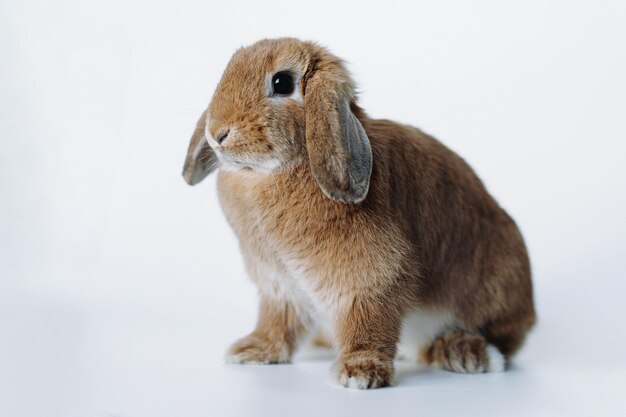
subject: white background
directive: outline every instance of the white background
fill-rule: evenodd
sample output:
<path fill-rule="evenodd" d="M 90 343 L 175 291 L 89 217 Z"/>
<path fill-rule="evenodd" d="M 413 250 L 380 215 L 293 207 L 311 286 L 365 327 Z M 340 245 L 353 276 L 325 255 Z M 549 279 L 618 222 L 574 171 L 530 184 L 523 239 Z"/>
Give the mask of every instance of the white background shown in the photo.
<path fill-rule="evenodd" d="M 336 1 L 295 2 L 283 1 L 12 1 L 2 0 L 0 14 L 0 416 L 96 416 L 413 415 L 626 415 L 626 363 L 625 346 L 626 188 L 626 2 L 519 1 L 352 4 Z M 440 139 L 470 162 L 495 196 L 519 223 L 531 251 L 539 322 L 509 373 L 466 376 L 400 365 L 395 388 L 360 393 L 337 387 L 330 373 L 332 355 L 306 351 L 291 365 L 268 367 L 224 366 L 221 357 L 230 342 L 253 328 L 256 312 L 256 291 L 245 275 L 236 243 L 217 204 L 214 177 L 193 189 L 185 185 L 180 174 L 189 136 L 234 49 L 262 38 L 288 35 L 317 40 L 348 61 L 361 92 L 361 105 L 372 115 L 417 125 Z"/>

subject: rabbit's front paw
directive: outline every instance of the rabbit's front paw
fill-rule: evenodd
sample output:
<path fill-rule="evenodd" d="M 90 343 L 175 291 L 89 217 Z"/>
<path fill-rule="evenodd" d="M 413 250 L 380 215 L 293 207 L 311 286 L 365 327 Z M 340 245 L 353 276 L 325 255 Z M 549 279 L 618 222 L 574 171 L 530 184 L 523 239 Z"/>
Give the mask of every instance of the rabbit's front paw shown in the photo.
<path fill-rule="evenodd" d="M 225 358 L 227 363 L 244 364 L 269 364 L 288 363 L 291 357 L 289 345 L 282 341 L 271 341 L 253 334 L 252 334 L 235 342 L 229 349 Z"/>
<path fill-rule="evenodd" d="M 365 389 L 378 388 L 390 385 L 392 381 L 394 369 L 392 361 L 381 359 L 377 354 L 362 352 L 355 352 L 350 354 L 344 355 L 339 359 L 336 365 L 337 373 L 340 384 L 347 388 Z"/>

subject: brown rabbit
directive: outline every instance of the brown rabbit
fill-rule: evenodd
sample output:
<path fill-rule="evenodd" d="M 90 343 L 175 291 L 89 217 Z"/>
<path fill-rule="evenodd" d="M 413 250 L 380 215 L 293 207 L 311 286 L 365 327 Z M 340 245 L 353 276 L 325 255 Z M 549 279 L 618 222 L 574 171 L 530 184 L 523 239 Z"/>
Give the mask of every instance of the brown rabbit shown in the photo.
<path fill-rule="evenodd" d="M 218 189 L 220 201 L 227 218 L 238 237 L 248 273 L 260 290 L 259 320 L 254 331 L 230 347 L 228 360 L 238 363 L 288 363 L 299 343 L 315 329 L 328 332 L 339 352 L 335 368 L 341 385 L 357 388 L 378 388 L 392 383 L 398 344 L 408 355 L 449 371 L 469 373 L 503 370 L 510 357 L 518 350 L 535 320 L 529 262 L 523 239 L 512 218 L 497 204 L 465 161 L 432 137 L 415 128 L 388 121 L 370 119 L 356 103 L 354 85 L 341 60 L 317 44 L 291 39 L 263 40 L 236 52 L 228 65 L 207 110 L 202 115 L 190 143 L 183 174 L 186 181 L 193 186 L 219 166 Z"/>

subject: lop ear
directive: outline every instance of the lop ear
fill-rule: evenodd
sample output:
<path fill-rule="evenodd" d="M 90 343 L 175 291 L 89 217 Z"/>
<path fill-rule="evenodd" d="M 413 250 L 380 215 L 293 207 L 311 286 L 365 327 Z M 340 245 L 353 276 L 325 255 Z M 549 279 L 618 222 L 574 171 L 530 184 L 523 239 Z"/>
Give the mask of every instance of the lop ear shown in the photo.
<path fill-rule="evenodd" d="M 325 78 L 321 72 L 312 76 L 306 84 L 304 103 L 306 127 L 306 145 L 312 174 L 324 194 L 334 200 L 349 203 L 358 203 L 365 199 L 368 192 L 372 167 L 372 154 L 369 139 L 362 125 L 350 109 L 351 89 L 347 80 L 331 76 Z"/>
<path fill-rule="evenodd" d="M 190 185 L 194 185 L 200 182 L 219 165 L 218 159 L 214 152 L 208 143 L 205 136 L 206 116 L 207 110 L 205 110 L 198 121 L 194 132 L 190 141 L 183 169 L 183 176 L 186 182 Z"/>

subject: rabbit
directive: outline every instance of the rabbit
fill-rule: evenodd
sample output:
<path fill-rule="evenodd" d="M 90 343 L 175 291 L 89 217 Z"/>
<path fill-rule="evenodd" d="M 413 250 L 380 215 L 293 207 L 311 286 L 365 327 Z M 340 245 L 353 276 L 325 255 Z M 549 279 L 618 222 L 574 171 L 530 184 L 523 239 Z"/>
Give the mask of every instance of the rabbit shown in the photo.
<path fill-rule="evenodd" d="M 183 171 L 185 182 L 194 186 L 216 169 L 219 200 L 227 220 L 238 238 L 247 272 L 260 291 L 257 327 L 247 336 L 233 343 L 227 354 L 227 362 L 264 364 L 289 363 L 298 346 L 317 331 L 326 332 L 338 355 L 333 370 L 341 386 L 360 389 L 377 388 L 393 384 L 395 359 L 400 349 L 405 357 L 442 369 L 460 373 L 478 373 L 505 370 L 535 321 L 530 265 L 525 243 L 514 221 L 489 194 L 479 178 L 462 158 L 420 129 L 386 120 L 373 120 L 358 106 L 354 83 L 342 60 L 317 43 L 288 38 L 262 40 L 236 51 L 229 62 L 207 109 L 202 113 L 189 145 Z"/>

